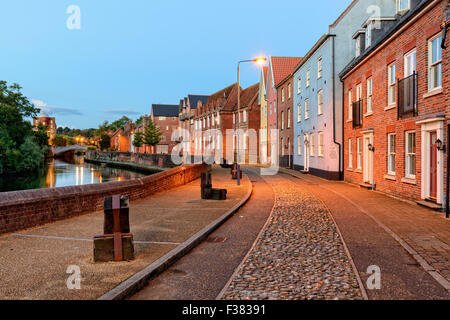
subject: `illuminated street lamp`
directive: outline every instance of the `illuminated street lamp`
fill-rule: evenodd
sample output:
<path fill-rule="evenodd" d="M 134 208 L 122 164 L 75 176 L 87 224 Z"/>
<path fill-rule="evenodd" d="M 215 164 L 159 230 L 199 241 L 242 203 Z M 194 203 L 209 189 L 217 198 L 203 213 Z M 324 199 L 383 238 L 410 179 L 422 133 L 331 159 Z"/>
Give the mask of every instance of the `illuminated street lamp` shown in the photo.
<path fill-rule="evenodd" d="M 240 63 L 250 62 L 254 62 L 260 65 L 264 64 L 267 60 L 265 57 L 260 57 L 255 59 L 247 60 L 243 60 L 238 62 L 237 73 L 237 130 L 239 130 L 240 124 L 239 126 L 240 110 Z M 238 150 L 237 157 L 237 184 L 239 187 L 240 183 L 240 153 L 239 136 L 239 132 L 237 135 L 237 146 Z"/>

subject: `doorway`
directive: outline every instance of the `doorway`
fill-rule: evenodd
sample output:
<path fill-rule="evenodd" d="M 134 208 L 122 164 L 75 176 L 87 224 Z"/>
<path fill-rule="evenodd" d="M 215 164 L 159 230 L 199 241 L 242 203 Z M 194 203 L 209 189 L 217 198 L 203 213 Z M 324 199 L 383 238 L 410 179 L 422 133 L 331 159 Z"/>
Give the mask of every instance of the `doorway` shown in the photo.
<path fill-rule="evenodd" d="M 363 177 L 364 183 L 369 185 L 373 185 L 373 133 L 368 133 L 370 134 L 365 134 L 363 137 Z"/>

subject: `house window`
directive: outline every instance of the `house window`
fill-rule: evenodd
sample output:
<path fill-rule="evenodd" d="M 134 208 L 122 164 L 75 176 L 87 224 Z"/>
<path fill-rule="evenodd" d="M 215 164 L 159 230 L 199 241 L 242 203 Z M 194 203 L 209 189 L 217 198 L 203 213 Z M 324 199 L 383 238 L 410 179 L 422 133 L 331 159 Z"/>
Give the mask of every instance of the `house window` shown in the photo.
<path fill-rule="evenodd" d="M 318 67 L 317 73 L 317 77 L 319 80 L 322 76 L 322 58 L 319 58 L 317 64 L 317 69 Z"/>
<path fill-rule="evenodd" d="M 353 168 L 353 148 L 352 139 L 349 139 L 349 147 L 348 145 L 349 151 L 349 163 L 348 168 L 351 169 Z"/>
<path fill-rule="evenodd" d="M 291 112 L 290 108 L 288 108 L 287 113 L 287 128 L 289 129 L 291 126 Z"/>
<path fill-rule="evenodd" d="M 236 122 L 236 114 L 233 114 L 233 124 L 237 123 Z"/>
<path fill-rule="evenodd" d="M 314 133 L 311 133 L 310 136 L 310 154 L 313 158 L 315 155 L 315 138 Z"/>
<path fill-rule="evenodd" d="M 360 170 L 362 169 L 362 138 L 360 137 L 358 138 L 357 139 L 357 169 Z"/>
<path fill-rule="evenodd" d="M 243 122 L 247 122 L 247 110 L 243 110 Z"/>
<path fill-rule="evenodd" d="M 158 119 L 162 121 L 166 120 L 166 117 L 164 116 L 160 116 Z"/>
<path fill-rule="evenodd" d="M 280 144 L 281 151 L 281 155 L 284 156 L 284 140 L 285 139 L 281 138 L 281 146 Z"/>
<path fill-rule="evenodd" d="M 352 120 L 353 116 L 352 111 L 353 110 L 352 105 L 352 90 L 349 90 L 348 95 L 348 120 Z"/>
<path fill-rule="evenodd" d="M 281 130 L 284 130 L 284 113 L 282 110 L 281 115 Z"/>
<path fill-rule="evenodd" d="M 269 107 L 270 115 L 272 115 L 272 103 L 270 103 Z"/>
<path fill-rule="evenodd" d="M 397 0 L 397 13 L 402 13 L 400 12 L 406 11 L 410 9 L 410 0 Z"/>
<path fill-rule="evenodd" d="M 359 37 L 356 40 L 356 45 L 355 56 L 358 57 L 360 56 L 361 52 L 361 43 Z"/>
<path fill-rule="evenodd" d="M 404 74 L 405 78 L 411 76 L 416 70 L 416 50 L 413 51 L 405 55 L 404 60 Z"/>
<path fill-rule="evenodd" d="M 306 99 L 305 102 L 305 120 L 308 119 L 309 119 L 309 99 Z"/>
<path fill-rule="evenodd" d="M 389 66 L 388 67 L 388 105 L 390 105 L 395 104 L 396 98 L 395 100 L 396 80 L 396 66 L 397 65 L 393 64 Z"/>
<path fill-rule="evenodd" d="M 372 78 L 371 78 L 367 80 L 367 107 L 366 111 L 367 113 L 371 113 L 372 111 L 372 104 L 373 86 L 373 82 Z"/>
<path fill-rule="evenodd" d="M 366 32 L 365 43 L 365 47 L 368 48 L 371 46 L 372 34 L 372 22 L 369 22 L 367 26 Z"/>
<path fill-rule="evenodd" d="M 281 97 L 281 101 L 284 102 L 285 100 L 285 95 L 284 88 L 282 88 Z"/>
<path fill-rule="evenodd" d="M 300 94 L 301 92 L 301 80 L 300 76 L 297 80 L 297 93 Z"/>
<path fill-rule="evenodd" d="M 288 86 L 288 99 L 292 98 L 291 97 L 291 83 L 289 83 Z"/>
<path fill-rule="evenodd" d="M 323 90 L 319 90 L 317 95 L 318 97 L 317 96 L 318 102 L 318 115 L 322 115 L 323 113 Z"/>
<path fill-rule="evenodd" d="M 394 134 L 388 134 L 388 170 L 387 170 L 389 175 L 395 175 L 395 171 L 396 145 L 396 135 Z"/>
<path fill-rule="evenodd" d="M 319 132 L 318 135 L 318 155 L 319 157 L 323 157 L 324 155 L 324 145 L 323 132 Z"/>
<path fill-rule="evenodd" d="M 306 87 L 309 87 L 310 85 L 310 70 L 307 70 L 306 73 Z"/>
<path fill-rule="evenodd" d="M 442 41 L 442 35 L 438 35 L 438 36 L 434 38 L 429 41 L 429 71 L 428 69 L 429 79 L 428 81 L 429 85 L 429 91 L 442 87 L 442 49 L 440 45 Z"/>
<path fill-rule="evenodd" d="M 297 121 L 300 122 L 301 122 L 302 116 L 301 107 L 301 103 L 298 103 L 297 108 L 298 106 L 297 113 Z"/>
<path fill-rule="evenodd" d="M 276 104 L 276 100 L 274 103 L 274 111 L 273 109 L 274 113 L 275 115 L 277 111 Z"/>
<path fill-rule="evenodd" d="M 405 144 L 406 142 L 405 151 L 406 151 L 405 160 L 406 161 L 405 166 L 406 170 L 405 175 L 408 179 L 409 178 L 415 179 L 416 163 L 416 133 L 414 132 L 406 132 L 405 135 Z"/>
<path fill-rule="evenodd" d="M 297 151 L 298 155 L 302 155 L 302 153 L 301 136 L 298 136 L 297 139 Z"/>

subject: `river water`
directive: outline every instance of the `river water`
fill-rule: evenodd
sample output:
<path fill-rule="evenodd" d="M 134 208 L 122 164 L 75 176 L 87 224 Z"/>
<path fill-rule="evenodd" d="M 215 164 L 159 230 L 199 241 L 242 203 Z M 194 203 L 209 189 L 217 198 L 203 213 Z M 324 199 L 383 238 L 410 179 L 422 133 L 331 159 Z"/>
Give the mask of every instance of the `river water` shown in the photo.
<path fill-rule="evenodd" d="M 0 177 L 0 192 L 58 187 L 103 183 L 111 181 L 123 181 L 142 177 L 146 175 L 122 169 L 110 168 L 84 162 L 84 158 L 80 157 L 76 157 L 72 161 L 68 162 L 60 160 L 52 160 L 47 163 L 45 168 L 34 173 L 24 176 L 14 176 Z"/>

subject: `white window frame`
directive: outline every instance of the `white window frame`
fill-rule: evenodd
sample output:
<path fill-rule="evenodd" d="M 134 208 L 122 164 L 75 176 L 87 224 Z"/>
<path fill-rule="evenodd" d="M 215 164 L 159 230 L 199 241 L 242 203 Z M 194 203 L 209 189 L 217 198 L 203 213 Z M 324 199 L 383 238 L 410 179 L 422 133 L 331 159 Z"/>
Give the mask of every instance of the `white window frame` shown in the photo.
<path fill-rule="evenodd" d="M 297 82 L 297 94 L 301 94 L 301 77 L 298 77 Z"/>
<path fill-rule="evenodd" d="M 348 119 L 350 122 L 353 118 L 353 93 L 351 88 L 348 92 Z"/>
<path fill-rule="evenodd" d="M 363 149 L 362 144 L 362 137 L 359 137 L 355 140 L 357 140 L 357 170 L 362 170 L 362 153 Z"/>
<path fill-rule="evenodd" d="M 395 176 L 396 174 L 396 135 L 395 133 L 391 133 L 387 135 L 387 163 L 387 174 L 390 175 Z M 392 146 L 392 138 L 394 142 L 394 146 Z M 393 166 L 392 168 L 392 164 L 391 159 L 393 159 Z"/>
<path fill-rule="evenodd" d="M 397 64 L 393 63 L 389 65 L 388 66 L 388 106 L 394 105 L 396 102 L 396 65 Z"/>
<path fill-rule="evenodd" d="M 407 7 L 403 8 L 401 8 L 402 0 L 396 0 L 396 12 L 399 13 L 403 13 L 409 10 L 410 10 L 411 6 L 411 2 L 410 0 L 406 0 L 408 3 Z"/>
<path fill-rule="evenodd" d="M 284 130 L 284 111 L 281 111 L 281 130 Z"/>
<path fill-rule="evenodd" d="M 309 68 L 306 72 L 306 86 L 307 88 L 310 87 L 310 70 Z"/>
<path fill-rule="evenodd" d="M 353 169 L 353 142 L 351 137 L 348 141 L 349 157 L 348 164 L 348 169 Z"/>
<path fill-rule="evenodd" d="M 285 93 L 284 88 L 282 88 L 281 95 L 281 101 L 284 102 L 285 100 Z"/>
<path fill-rule="evenodd" d="M 318 135 L 318 155 L 319 157 L 323 157 L 324 155 L 324 134 L 323 132 L 319 132 Z"/>
<path fill-rule="evenodd" d="M 288 86 L 288 99 L 292 98 L 291 97 L 291 84 L 289 81 Z"/>
<path fill-rule="evenodd" d="M 366 113 L 372 113 L 373 111 L 373 79 L 371 76 L 368 80 L 367 78 L 367 87 L 366 85 L 367 93 L 367 98 L 366 109 Z"/>
<path fill-rule="evenodd" d="M 355 47 L 355 57 L 359 57 L 361 53 L 361 42 L 359 36 L 356 40 Z"/>
<path fill-rule="evenodd" d="M 302 109 L 300 101 L 297 105 L 297 121 L 299 124 L 302 120 Z"/>
<path fill-rule="evenodd" d="M 287 110 L 287 128 L 290 129 L 291 127 L 291 110 L 289 107 Z"/>
<path fill-rule="evenodd" d="M 417 53 L 416 49 L 413 50 L 404 55 L 404 76 L 405 78 L 412 75 L 417 69 Z M 410 65 L 409 63 L 410 61 L 414 61 L 413 62 L 412 70 L 409 69 Z M 412 58 L 413 58 L 413 60 L 409 60 Z"/>
<path fill-rule="evenodd" d="M 280 141 L 281 145 L 280 144 L 281 152 L 281 156 L 282 156 L 286 155 L 284 153 L 284 140 L 282 137 Z"/>
<path fill-rule="evenodd" d="M 305 120 L 309 119 L 309 99 L 305 99 Z"/>
<path fill-rule="evenodd" d="M 243 110 L 243 121 L 244 123 L 247 122 L 247 110 Z"/>
<path fill-rule="evenodd" d="M 367 26 L 365 36 L 365 45 L 366 49 L 370 47 L 372 43 L 372 21 L 370 21 Z"/>
<path fill-rule="evenodd" d="M 434 90 L 441 89 L 443 80 L 442 63 L 443 62 L 442 57 L 442 49 L 440 45 L 440 41 L 436 39 L 442 38 L 442 33 L 439 33 L 428 40 L 428 91 L 432 91 Z M 434 53 L 433 46 L 435 40 L 437 44 L 437 50 L 440 51 L 440 60 L 432 61 Z M 433 83 L 433 71 L 439 74 L 440 80 L 440 84 L 436 83 Z"/>
<path fill-rule="evenodd" d="M 317 62 L 317 79 L 323 78 L 322 77 L 322 63 L 323 61 L 322 57 L 320 57 Z"/>
<path fill-rule="evenodd" d="M 323 113 L 323 90 L 319 90 L 317 94 L 318 108 L 318 115 L 322 115 Z"/>
<path fill-rule="evenodd" d="M 310 148 L 310 156 L 313 157 L 315 156 L 315 137 L 314 133 L 311 133 L 309 138 Z"/>
<path fill-rule="evenodd" d="M 302 136 L 300 135 L 298 136 L 297 137 L 297 153 L 298 155 L 302 155 Z"/>
<path fill-rule="evenodd" d="M 416 178 L 416 174 L 415 173 L 417 169 L 417 138 L 416 131 L 406 131 L 405 134 L 405 177 L 410 179 L 414 179 Z M 410 152 L 409 149 L 409 135 L 412 135 L 410 134 L 414 134 L 415 138 L 414 142 L 415 146 L 415 152 Z M 414 161 L 415 171 L 412 173 L 410 161 L 411 157 L 414 157 Z"/>

